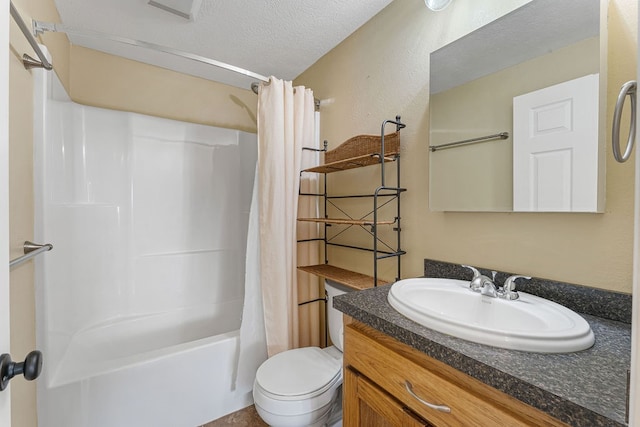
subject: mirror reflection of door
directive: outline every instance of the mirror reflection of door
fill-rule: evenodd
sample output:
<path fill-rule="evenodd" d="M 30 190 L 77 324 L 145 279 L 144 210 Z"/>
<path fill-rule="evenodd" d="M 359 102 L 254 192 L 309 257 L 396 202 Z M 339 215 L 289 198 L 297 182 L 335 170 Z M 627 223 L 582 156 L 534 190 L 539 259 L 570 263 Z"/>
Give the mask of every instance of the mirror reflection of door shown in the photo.
<path fill-rule="evenodd" d="M 601 52 L 600 47 L 607 37 L 606 14 L 600 14 L 601 0 L 535 0 L 431 53 L 430 58 L 430 89 L 429 108 L 430 116 L 429 145 L 433 146 L 505 132 L 511 135 L 507 140 L 492 140 L 429 153 L 429 208 L 433 211 L 513 212 L 513 97 L 528 93 L 574 79 L 606 70 L 606 52 Z M 606 108 L 601 104 L 599 111 L 601 156 L 603 152 L 605 139 L 604 126 Z M 605 163 L 601 157 L 597 172 L 602 177 Z M 597 191 L 604 191 L 604 180 L 597 184 Z M 601 92 L 606 74 L 601 73 Z"/>
<path fill-rule="evenodd" d="M 598 211 L 601 207 L 598 190 L 598 124 L 599 74 L 593 74 L 515 97 L 513 101 L 513 195 L 514 211 L 529 212 Z"/>

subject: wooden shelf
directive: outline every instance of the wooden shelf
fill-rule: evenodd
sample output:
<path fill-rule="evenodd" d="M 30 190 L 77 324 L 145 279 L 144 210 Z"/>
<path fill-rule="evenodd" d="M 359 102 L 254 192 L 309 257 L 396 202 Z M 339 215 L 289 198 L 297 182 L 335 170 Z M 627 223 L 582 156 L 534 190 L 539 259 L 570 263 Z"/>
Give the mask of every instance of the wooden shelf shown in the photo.
<path fill-rule="evenodd" d="M 361 290 L 374 287 L 374 278 L 370 276 L 325 264 L 320 264 L 322 265 L 299 266 L 298 269 L 339 283 L 355 290 Z M 378 287 L 389 283 L 378 278 Z"/>
<path fill-rule="evenodd" d="M 367 154 L 333 162 L 310 168 L 304 170 L 304 172 L 329 173 L 373 165 L 379 165 L 380 161 L 377 155 L 373 154 Z M 385 162 L 390 162 L 395 160 L 395 157 L 385 156 Z"/>
<path fill-rule="evenodd" d="M 335 224 L 356 225 L 367 226 L 374 225 L 373 220 L 340 219 L 338 218 L 298 218 L 297 221 Z M 395 223 L 395 220 L 378 220 L 376 225 L 391 225 Z"/>
<path fill-rule="evenodd" d="M 381 164 L 380 157 L 382 154 L 385 162 L 395 161 L 400 152 L 400 135 L 398 131 L 391 134 L 385 135 L 385 142 L 384 153 L 381 153 L 382 149 L 381 136 L 377 135 L 359 135 L 351 138 L 332 150 L 326 152 L 324 158 L 325 164 L 304 170 L 304 172 L 329 173 L 350 169 Z"/>

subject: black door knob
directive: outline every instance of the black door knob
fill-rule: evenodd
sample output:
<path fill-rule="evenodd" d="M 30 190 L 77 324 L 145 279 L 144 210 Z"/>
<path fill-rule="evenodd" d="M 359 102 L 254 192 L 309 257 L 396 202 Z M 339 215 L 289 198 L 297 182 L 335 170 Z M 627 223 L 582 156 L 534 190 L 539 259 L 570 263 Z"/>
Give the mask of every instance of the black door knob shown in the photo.
<path fill-rule="evenodd" d="M 31 381 L 37 378 L 41 374 L 43 359 L 41 351 L 34 350 L 28 354 L 23 362 L 12 362 L 10 354 L 2 354 L 0 357 L 0 391 L 5 390 L 9 382 L 14 376 L 22 374 L 26 380 Z"/>

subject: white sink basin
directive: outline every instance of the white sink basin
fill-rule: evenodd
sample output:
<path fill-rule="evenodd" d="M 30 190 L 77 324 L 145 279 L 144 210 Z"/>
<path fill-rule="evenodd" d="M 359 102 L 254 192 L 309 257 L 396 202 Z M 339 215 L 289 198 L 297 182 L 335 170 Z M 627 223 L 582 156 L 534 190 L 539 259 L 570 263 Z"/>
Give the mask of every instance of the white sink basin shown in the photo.
<path fill-rule="evenodd" d="M 594 342 L 594 335 L 588 323 L 580 315 L 561 305 L 533 295 L 519 292 L 520 298 L 512 301 L 484 296 L 469 289 L 469 282 L 451 279 L 417 278 L 401 280 L 392 285 L 388 298 L 389 303 L 401 314 L 424 326 L 446 334 L 479 343 L 502 348 L 541 353 L 562 353 L 579 351 L 591 347 Z"/>

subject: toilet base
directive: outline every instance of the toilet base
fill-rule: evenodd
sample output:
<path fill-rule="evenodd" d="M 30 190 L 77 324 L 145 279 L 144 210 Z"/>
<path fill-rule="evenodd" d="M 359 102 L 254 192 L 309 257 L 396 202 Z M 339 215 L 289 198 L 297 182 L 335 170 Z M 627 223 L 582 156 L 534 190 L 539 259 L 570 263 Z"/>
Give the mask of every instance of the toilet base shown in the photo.
<path fill-rule="evenodd" d="M 333 398 L 330 403 L 310 413 L 295 415 L 288 415 L 274 414 L 266 410 L 255 403 L 255 408 L 262 420 L 272 427 L 342 427 L 342 386 L 340 385 L 336 391 Z"/>
<path fill-rule="evenodd" d="M 342 386 L 338 389 L 336 401 L 331 410 L 326 424 L 327 427 L 342 427 L 343 412 L 342 403 Z"/>
<path fill-rule="evenodd" d="M 331 407 L 323 407 L 311 413 L 292 416 L 287 416 L 271 413 L 256 405 L 256 410 L 264 422 L 265 421 L 270 427 L 322 427 L 326 426 L 331 412 Z"/>

